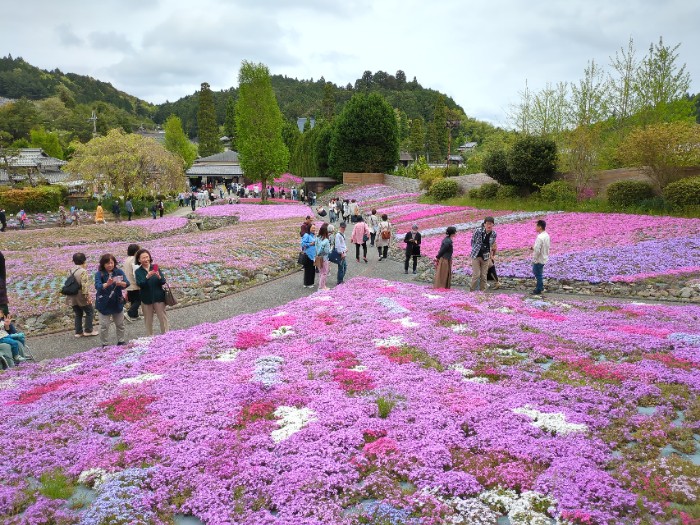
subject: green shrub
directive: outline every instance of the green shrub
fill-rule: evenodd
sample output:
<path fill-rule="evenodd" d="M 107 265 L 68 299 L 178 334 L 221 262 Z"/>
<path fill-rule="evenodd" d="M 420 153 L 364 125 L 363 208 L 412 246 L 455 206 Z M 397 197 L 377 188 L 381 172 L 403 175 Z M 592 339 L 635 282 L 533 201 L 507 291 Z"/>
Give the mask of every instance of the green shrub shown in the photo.
<path fill-rule="evenodd" d="M 493 199 L 497 197 L 497 193 L 500 185 L 497 183 L 484 183 L 480 187 L 471 189 L 469 192 L 469 197 L 477 199 Z"/>
<path fill-rule="evenodd" d="M 438 200 L 445 200 L 457 196 L 460 191 L 457 181 L 451 178 L 444 178 L 434 182 L 430 189 L 429 194 Z"/>
<path fill-rule="evenodd" d="M 444 178 L 444 169 L 440 168 L 431 168 L 424 171 L 419 174 L 420 185 L 420 189 L 424 190 L 429 191 L 435 181 Z"/>
<path fill-rule="evenodd" d="M 669 184 L 663 189 L 663 196 L 669 206 L 676 209 L 680 209 L 692 206 L 700 206 L 700 177 L 685 178 Z"/>
<path fill-rule="evenodd" d="M 6 191 L 0 192 L 0 208 L 4 208 L 10 213 L 15 213 L 22 209 L 28 212 L 40 212 L 53 211 L 57 210 L 60 205 L 64 204 L 67 193 L 67 189 L 62 186 L 39 186 L 35 187 L 28 187 L 20 189 L 10 189 Z"/>
<path fill-rule="evenodd" d="M 496 196 L 499 199 L 513 199 L 519 197 L 519 192 L 517 187 L 512 185 L 499 185 Z"/>
<path fill-rule="evenodd" d="M 512 180 L 508 166 L 508 157 L 506 151 L 502 149 L 496 149 L 487 153 L 483 160 L 482 167 L 484 172 L 499 183 L 504 184 L 512 184 Z"/>
<path fill-rule="evenodd" d="M 544 185 L 540 188 L 539 195 L 540 199 L 549 202 L 567 204 L 574 204 L 577 200 L 577 194 L 575 188 L 569 183 L 563 180 L 559 180 Z"/>
<path fill-rule="evenodd" d="M 616 208 L 622 208 L 634 206 L 644 200 L 653 198 L 653 189 L 650 183 L 634 180 L 622 180 L 614 183 L 608 186 L 606 191 L 609 205 Z"/>
<path fill-rule="evenodd" d="M 479 199 L 480 197 L 480 188 L 473 188 L 469 190 L 468 193 L 469 198 L 474 199 Z"/>
<path fill-rule="evenodd" d="M 448 177 L 456 177 L 460 175 L 460 168 L 454 165 L 450 165 L 445 168 L 445 176 Z"/>
<path fill-rule="evenodd" d="M 555 142 L 548 138 L 528 135 L 518 138 L 513 145 L 508 155 L 508 169 L 513 182 L 521 186 L 530 187 L 546 184 L 552 181 L 556 170 L 557 162 L 557 147 Z"/>

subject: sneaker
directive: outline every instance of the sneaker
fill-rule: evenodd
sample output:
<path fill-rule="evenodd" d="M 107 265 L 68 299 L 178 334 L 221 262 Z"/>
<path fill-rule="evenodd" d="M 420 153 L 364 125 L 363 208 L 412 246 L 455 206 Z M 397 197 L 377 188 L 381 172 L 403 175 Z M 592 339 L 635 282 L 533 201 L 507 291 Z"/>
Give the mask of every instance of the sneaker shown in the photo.
<path fill-rule="evenodd" d="M 19 356 L 13 357 L 13 360 L 16 362 L 24 362 L 29 360 L 28 358 L 21 356 L 17 355 Z"/>
<path fill-rule="evenodd" d="M 75 336 L 74 337 L 78 338 L 83 337 L 84 334 L 82 333 L 77 333 L 73 335 Z"/>
<path fill-rule="evenodd" d="M 98 336 L 99 334 L 99 332 L 97 331 L 92 331 L 94 332 L 85 333 L 82 335 L 87 337 L 94 336 Z"/>
<path fill-rule="evenodd" d="M 416 269 L 415 271 L 414 269 L 413 274 L 416 275 L 417 273 Z"/>
<path fill-rule="evenodd" d="M 501 285 L 500 286 L 500 282 L 497 281 L 492 287 L 495 289 L 499 289 Z"/>
<path fill-rule="evenodd" d="M 364 262 L 367 263 L 368 263 L 368 262 L 367 258 L 363 258 Z"/>
<path fill-rule="evenodd" d="M 360 259 L 358 258 L 356 259 L 359 264 L 360 260 Z"/>
<path fill-rule="evenodd" d="M 127 344 L 127 342 L 125 341 L 120 341 L 122 342 L 118 342 L 117 345 L 119 346 L 123 346 Z"/>
<path fill-rule="evenodd" d="M 409 273 L 408 270 L 404 270 L 406 271 L 403 273 L 408 274 Z"/>

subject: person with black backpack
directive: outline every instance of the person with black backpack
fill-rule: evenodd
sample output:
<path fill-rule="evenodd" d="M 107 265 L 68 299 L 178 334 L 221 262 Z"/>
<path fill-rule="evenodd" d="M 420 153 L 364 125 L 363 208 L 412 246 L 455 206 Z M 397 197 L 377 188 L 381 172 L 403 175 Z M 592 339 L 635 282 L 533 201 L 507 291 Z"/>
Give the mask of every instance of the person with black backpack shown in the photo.
<path fill-rule="evenodd" d="M 66 297 L 66 304 L 72 307 L 74 314 L 75 337 L 92 336 L 97 336 L 100 332 L 93 330 L 94 312 L 93 302 L 90 293 L 90 276 L 87 270 L 87 263 L 85 253 L 78 252 L 73 255 L 72 259 L 75 266 L 69 273 L 67 278 L 61 291 Z"/>

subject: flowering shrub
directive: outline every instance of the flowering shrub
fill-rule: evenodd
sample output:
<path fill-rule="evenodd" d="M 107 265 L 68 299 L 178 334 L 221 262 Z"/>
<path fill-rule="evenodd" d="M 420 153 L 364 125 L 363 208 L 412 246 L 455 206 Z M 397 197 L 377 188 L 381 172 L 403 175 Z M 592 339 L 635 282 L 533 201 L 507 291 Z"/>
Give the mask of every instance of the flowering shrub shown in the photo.
<path fill-rule="evenodd" d="M 307 215 L 313 215 L 312 210 L 307 206 L 296 204 L 285 204 L 264 206 L 253 204 L 232 204 L 230 205 L 212 206 L 198 209 L 196 214 L 206 217 L 219 217 L 238 216 L 240 222 L 259 221 L 272 221 L 293 218 L 299 218 L 303 220 Z"/>
<path fill-rule="evenodd" d="M 332 292 L 320 292 L 275 309 L 41 363 L 7 372 L 0 384 L 0 448 L 13 451 L 0 462 L 0 522 L 18 523 L 37 515 L 35 523 L 170 523 L 175 515 L 192 515 L 207 523 L 286 523 L 358 525 L 362 523 L 493 523 L 504 515 L 513 523 L 691 523 L 696 518 L 700 473 L 697 456 L 700 427 L 700 324 L 700 307 L 539 301 L 512 295 L 475 295 L 356 277 Z M 59 470 L 69 483 L 94 492 L 82 509 L 40 496 L 35 481 Z M 391 409 L 378 412 L 378 399 L 392 400 Z M 329 305 L 333 305 L 333 322 L 328 324 Z"/>

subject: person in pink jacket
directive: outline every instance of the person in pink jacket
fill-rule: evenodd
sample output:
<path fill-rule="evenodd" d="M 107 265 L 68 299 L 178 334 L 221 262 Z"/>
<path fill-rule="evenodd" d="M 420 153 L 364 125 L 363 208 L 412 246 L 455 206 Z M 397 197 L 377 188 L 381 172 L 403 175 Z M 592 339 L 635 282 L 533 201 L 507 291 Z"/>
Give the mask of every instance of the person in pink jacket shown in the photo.
<path fill-rule="evenodd" d="M 362 246 L 363 252 L 363 258 L 365 263 L 369 262 L 366 257 L 367 253 L 367 242 L 370 237 L 370 230 L 368 226 L 364 221 L 361 215 L 359 215 L 358 221 L 354 226 L 351 237 L 351 242 L 356 245 L 356 259 L 358 263 L 360 260 L 360 246 Z"/>

